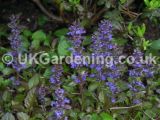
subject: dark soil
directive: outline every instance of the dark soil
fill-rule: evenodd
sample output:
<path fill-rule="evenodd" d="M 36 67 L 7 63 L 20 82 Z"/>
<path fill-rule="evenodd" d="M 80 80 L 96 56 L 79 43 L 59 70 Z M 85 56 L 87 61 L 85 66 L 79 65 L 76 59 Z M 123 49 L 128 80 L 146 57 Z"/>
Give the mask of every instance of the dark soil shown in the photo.
<path fill-rule="evenodd" d="M 37 23 L 38 17 L 44 14 L 42 14 L 42 13 L 34 3 L 30 0 L 0 0 L 0 16 L 1 16 L 0 20 L 0 24 L 7 24 L 9 21 L 9 16 L 11 16 L 13 14 L 21 14 L 21 23 L 23 26 L 27 26 L 30 30 L 34 30 L 38 28 L 36 27 L 39 27 Z M 58 27 L 57 23 L 52 22 L 54 21 L 51 21 L 47 22 L 44 26 L 40 26 L 45 30 L 48 31 L 53 30 Z"/>

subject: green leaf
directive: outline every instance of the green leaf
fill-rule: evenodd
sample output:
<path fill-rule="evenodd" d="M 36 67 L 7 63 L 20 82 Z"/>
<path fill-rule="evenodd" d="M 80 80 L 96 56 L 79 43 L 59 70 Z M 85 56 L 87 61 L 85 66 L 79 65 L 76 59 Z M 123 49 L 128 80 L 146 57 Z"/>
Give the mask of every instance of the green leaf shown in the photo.
<path fill-rule="evenodd" d="M 76 5 L 80 4 L 80 0 L 69 0 L 70 5 L 71 4 L 75 4 Z"/>
<path fill-rule="evenodd" d="M 58 52 L 59 56 L 65 56 L 70 54 L 69 50 L 68 49 L 70 46 L 68 42 L 64 36 L 61 36 L 60 41 L 58 45 Z"/>
<path fill-rule="evenodd" d="M 96 83 L 92 83 L 89 87 L 88 90 L 92 92 L 97 89 L 99 85 L 97 81 Z"/>
<path fill-rule="evenodd" d="M 29 120 L 29 117 L 26 113 L 20 112 L 16 114 L 18 115 L 17 116 L 18 120 Z"/>
<path fill-rule="evenodd" d="M 58 29 L 58 30 L 54 32 L 54 35 L 57 37 L 65 36 L 68 32 L 68 29 L 66 28 L 61 28 L 63 29 Z"/>
<path fill-rule="evenodd" d="M 4 47 L 0 46 L 0 54 L 3 54 L 8 52 L 8 49 Z"/>
<path fill-rule="evenodd" d="M 51 67 L 50 67 L 46 69 L 43 75 L 45 78 L 49 78 L 52 74 Z"/>
<path fill-rule="evenodd" d="M 46 41 L 47 40 L 47 36 L 46 35 L 42 30 L 37 30 L 39 31 L 34 32 L 32 36 L 32 41 L 33 39 L 32 43 L 32 47 L 36 49 L 38 49 L 40 47 L 40 43 L 43 41 Z"/>
<path fill-rule="evenodd" d="M 88 45 L 91 44 L 92 40 L 91 42 L 91 37 L 90 36 L 86 36 L 82 44 L 84 45 Z"/>
<path fill-rule="evenodd" d="M 15 118 L 12 113 L 6 113 L 2 118 L 1 120 L 15 120 Z"/>
<path fill-rule="evenodd" d="M 100 120 L 100 118 L 95 112 L 93 115 L 92 113 L 92 117 L 91 120 Z"/>
<path fill-rule="evenodd" d="M 67 91 L 71 93 L 72 91 L 73 93 L 76 85 L 76 83 L 72 81 L 73 82 L 68 83 L 68 84 L 63 86 L 63 88 Z"/>
<path fill-rule="evenodd" d="M 40 41 L 36 40 L 32 41 L 32 48 L 35 48 L 37 50 L 40 46 Z"/>
<path fill-rule="evenodd" d="M 146 29 L 146 27 L 144 23 L 143 22 L 142 29 L 142 33 L 144 36 Z"/>
<path fill-rule="evenodd" d="M 149 0 L 144 0 L 145 4 L 148 6 L 150 6 L 150 4 Z"/>
<path fill-rule="evenodd" d="M 46 40 L 44 42 L 45 47 L 46 46 L 50 46 L 51 42 L 50 44 L 52 38 L 51 35 L 47 35 Z"/>
<path fill-rule="evenodd" d="M 35 40 L 43 41 L 46 40 L 46 34 L 41 30 L 37 30 L 39 31 L 34 32 L 32 36 L 32 39 Z"/>
<path fill-rule="evenodd" d="M 121 25 L 125 22 L 124 21 L 121 15 L 120 11 L 116 10 L 112 10 L 112 11 L 106 13 L 104 17 L 107 19 L 110 19 L 108 20 L 112 21 L 113 28 L 121 31 L 123 30 L 123 25 Z"/>
<path fill-rule="evenodd" d="M 78 113 L 76 111 L 72 110 L 70 113 L 70 116 L 75 120 L 77 120 Z"/>
<path fill-rule="evenodd" d="M 151 44 L 151 48 L 156 50 L 160 50 L 160 38 L 159 40 L 153 41 Z"/>
<path fill-rule="evenodd" d="M 23 102 L 25 98 L 25 94 L 21 93 L 23 94 L 19 94 L 14 97 L 14 101 L 16 101 L 20 103 L 22 103 Z"/>
<path fill-rule="evenodd" d="M 102 118 L 102 120 L 113 120 L 112 116 L 107 113 L 101 113 L 100 115 Z"/>
<path fill-rule="evenodd" d="M 120 0 L 121 4 L 124 4 L 126 1 L 127 0 Z"/>
<path fill-rule="evenodd" d="M 46 24 L 45 23 L 49 20 L 48 19 L 46 16 L 42 15 L 38 17 L 38 25 L 42 26 Z"/>
<path fill-rule="evenodd" d="M 147 48 L 151 45 L 150 41 L 143 39 L 143 49 L 146 50 L 147 50 Z"/>
<path fill-rule="evenodd" d="M 147 109 L 151 109 L 153 107 L 152 103 L 148 102 L 144 102 L 143 105 L 144 108 Z"/>
<path fill-rule="evenodd" d="M 35 88 L 34 88 L 30 90 L 27 95 L 24 101 L 24 104 L 27 109 L 32 109 L 35 105 L 35 103 L 37 103 L 35 94 L 36 90 Z"/>
<path fill-rule="evenodd" d="M 26 36 L 21 36 L 22 40 L 22 44 L 23 48 L 29 49 L 28 48 L 30 47 L 30 43 L 27 38 Z"/>
<path fill-rule="evenodd" d="M 8 31 L 7 25 L 3 24 L 0 24 L 0 38 L 3 36 L 7 37 L 7 29 Z"/>
<path fill-rule="evenodd" d="M 102 90 L 99 94 L 98 99 L 99 97 L 100 102 L 104 103 L 105 101 L 105 96 L 103 91 Z"/>
<path fill-rule="evenodd" d="M 8 80 L 4 80 L 3 77 L 0 77 L 0 88 L 3 88 L 1 89 L 5 88 L 11 84 L 11 80 L 7 79 Z"/>
<path fill-rule="evenodd" d="M 7 91 L 4 92 L 2 98 L 4 102 L 5 100 L 5 102 L 10 100 L 11 98 L 11 93 Z"/>
<path fill-rule="evenodd" d="M 36 74 L 30 79 L 28 84 L 29 88 L 30 89 L 38 85 L 40 80 L 40 75 L 38 74 Z"/>
<path fill-rule="evenodd" d="M 1 71 L 5 68 L 3 63 L 1 61 L 0 63 L 0 71 Z"/>
<path fill-rule="evenodd" d="M 115 38 L 114 40 L 113 38 L 113 43 L 115 43 L 121 46 L 121 45 L 125 45 L 127 42 L 127 40 L 122 38 Z"/>
<path fill-rule="evenodd" d="M 26 29 L 23 30 L 23 34 L 25 37 L 29 37 L 33 34 L 32 33 L 30 30 Z"/>
<path fill-rule="evenodd" d="M 142 29 L 139 27 L 137 29 L 137 34 L 139 37 L 143 37 Z"/>
<path fill-rule="evenodd" d="M 13 73 L 13 69 L 9 68 L 5 68 L 5 70 L 4 68 L 2 72 L 3 74 L 4 75 L 11 75 L 9 74 Z"/>
<path fill-rule="evenodd" d="M 98 0 L 97 5 L 100 5 L 98 6 L 103 5 L 105 4 L 105 0 Z"/>
<path fill-rule="evenodd" d="M 143 116 L 143 120 L 155 120 L 154 117 L 155 119 L 157 115 L 155 111 L 151 109 L 148 109 L 144 111 L 145 115 Z M 148 117 L 149 115 L 150 117 L 151 118 Z"/>
<path fill-rule="evenodd" d="M 82 120 L 92 120 L 92 116 L 91 115 L 87 115 L 83 117 Z"/>
<path fill-rule="evenodd" d="M 131 33 L 132 27 L 133 27 L 133 23 L 131 22 L 129 23 L 127 28 L 129 33 Z"/>
<path fill-rule="evenodd" d="M 70 72 L 70 70 L 69 65 L 68 67 L 65 63 L 63 66 L 63 70 L 65 74 L 66 73 Z"/>
<path fill-rule="evenodd" d="M 110 8 L 111 6 L 111 1 L 106 1 L 105 6 L 106 8 Z"/>

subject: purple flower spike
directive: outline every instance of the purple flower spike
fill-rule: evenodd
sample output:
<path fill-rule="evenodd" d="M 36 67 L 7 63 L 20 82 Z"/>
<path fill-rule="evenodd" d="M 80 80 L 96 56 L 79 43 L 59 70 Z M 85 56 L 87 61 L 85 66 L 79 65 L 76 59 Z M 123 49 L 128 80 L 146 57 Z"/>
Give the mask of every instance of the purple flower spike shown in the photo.
<path fill-rule="evenodd" d="M 64 116 L 66 107 L 65 106 L 70 103 L 70 100 L 66 98 L 65 97 L 65 93 L 64 89 L 58 88 L 57 88 L 55 92 L 55 97 L 56 97 L 55 101 L 52 102 L 51 105 L 54 109 L 55 108 L 54 114 L 56 118 L 56 120 L 61 120 Z"/>
<path fill-rule="evenodd" d="M 82 59 L 84 48 L 82 47 L 82 43 L 84 39 L 84 36 L 83 36 L 86 32 L 84 28 L 82 27 L 81 27 L 80 23 L 74 22 L 73 25 L 72 24 L 69 28 L 69 31 L 67 35 L 71 38 L 69 39 L 71 42 L 73 47 L 68 49 L 70 50 L 74 58 L 77 57 L 81 57 Z M 79 64 L 75 63 L 77 62 L 73 62 L 72 61 L 71 66 L 73 69 L 77 69 L 78 67 L 82 67 L 83 65 L 83 63 Z M 86 63 L 85 63 L 86 65 L 88 64 Z"/>
<path fill-rule="evenodd" d="M 54 94 L 55 98 L 55 100 L 51 102 L 51 105 L 54 109 L 54 114 L 55 120 L 62 120 L 64 118 L 68 118 L 66 117 L 65 116 L 66 104 L 67 106 L 70 102 L 70 100 L 65 97 L 65 90 L 60 87 L 62 84 L 61 78 L 63 74 L 63 69 L 62 65 L 55 65 L 53 66 L 51 71 L 53 72 L 52 76 L 50 78 L 50 83 L 56 87 L 55 90 Z"/>
<path fill-rule="evenodd" d="M 9 39 L 11 47 L 13 50 L 18 51 L 21 47 L 22 46 L 20 34 L 21 32 L 21 26 L 19 26 L 18 21 L 20 16 L 18 15 L 13 15 L 10 17 L 10 21 L 11 21 L 8 25 L 11 30 L 11 33 L 8 39 Z"/>
<path fill-rule="evenodd" d="M 104 58 L 109 57 L 120 56 L 122 53 L 122 49 L 121 51 L 117 45 L 112 43 L 112 25 L 110 21 L 106 20 L 102 20 L 99 25 L 98 30 L 92 36 L 92 40 L 93 44 L 91 45 L 92 55 L 94 57 L 98 57 L 100 56 Z M 117 79 L 120 77 L 120 70 L 117 65 L 113 63 L 109 63 L 109 66 L 107 66 L 103 64 L 101 64 L 101 61 L 98 61 L 98 63 L 89 65 L 91 68 L 96 70 L 97 72 L 97 79 L 103 81 L 108 79 L 106 78 Z M 105 64 L 107 64 L 106 62 Z"/>
<path fill-rule="evenodd" d="M 53 74 L 50 78 L 50 83 L 54 84 L 55 85 L 60 85 L 61 84 L 61 80 L 60 80 L 63 73 L 63 69 L 61 65 L 55 65 L 54 67 L 53 65 L 51 72 L 52 70 Z"/>

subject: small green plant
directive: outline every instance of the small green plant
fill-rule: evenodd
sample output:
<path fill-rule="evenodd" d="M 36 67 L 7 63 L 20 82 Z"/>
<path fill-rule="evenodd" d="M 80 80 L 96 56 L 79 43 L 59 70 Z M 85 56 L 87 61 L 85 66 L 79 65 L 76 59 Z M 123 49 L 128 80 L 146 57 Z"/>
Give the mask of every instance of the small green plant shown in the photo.
<path fill-rule="evenodd" d="M 152 45 L 151 44 L 149 40 L 143 39 L 143 49 L 146 50 L 147 50 L 148 47 Z"/>
<path fill-rule="evenodd" d="M 121 4 L 123 4 L 128 0 L 120 0 Z"/>
<path fill-rule="evenodd" d="M 11 81 L 8 79 L 6 79 L 6 80 L 1 77 L 0 78 L 0 89 L 6 88 L 6 87 L 10 85 Z"/>
<path fill-rule="evenodd" d="M 144 35 L 146 31 L 146 26 L 147 25 L 143 24 L 140 26 L 134 26 L 132 22 L 130 23 L 129 24 L 127 28 L 129 34 L 134 35 L 135 33 L 136 37 L 139 37 L 141 41 L 142 42 L 139 42 L 141 46 L 142 44 L 143 50 L 147 50 L 147 48 L 151 46 L 151 42 L 150 41 L 145 39 Z"/>
<path fill-rule="evenodd" d="M 74 5 L 80 4 L 80 0 L 69 0 L 70 5 L 71 4 L 75 4 Z"/>
<path fill-rule="evenodd" d="M 136 26 L 136 28 L 134 30 L 135 34 L 139 37 L 142 38 L 144 36 L 146 29 L 146 28 L 145 24 L 140 25 L 142 26 Z"/>
<path fill-rule="evenodd" d="M 152 1 L 148 0 L 144 0 L 145 4 L 146 4 L 147 8 L 152 9 L 156 9 L 160 7 L 160 0 L 150 0 Z"/>

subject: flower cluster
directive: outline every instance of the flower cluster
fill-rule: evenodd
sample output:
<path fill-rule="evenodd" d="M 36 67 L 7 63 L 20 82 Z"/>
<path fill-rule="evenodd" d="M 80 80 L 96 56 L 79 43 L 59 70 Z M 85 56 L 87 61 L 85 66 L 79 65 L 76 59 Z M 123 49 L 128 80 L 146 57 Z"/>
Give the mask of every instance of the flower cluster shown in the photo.
<path fill-rule="evenodd" d="M 129 73 L 130 77 L 134 77 L 132 78 L 139 77 L 146 77 L 148 78 L 153 77 L 154 73 L 155 73 L 153 64 L 149 63 L 151 64 L 147 63 L 142 63 L 146 61 L 143 60 L 144 54 L 145 53 L 142 53 L 139 49 L 135 49 L 133 55 L 134 58 L 136 62 L 132 65 L 133 69 L 129 70 Z"/>
<path fill-rule="evenodd" d="M 18 58 L 18 54 L 22 52 L 22 43 L 20 35 L 21 31 L 21 27 L 18 23 L 20 16 L 18 15 L 12 15 L 10 18 L 10 23 L 8 25 L 11 30 L 11 33 L 8 39 L 9 39 L 11 47 L 13 51 L 12 51 L 9 53 L 7 53 L 14 57 L 13 62 L 11 64 L 14 69 L 18 72 L 19 72 L 27 67 L 26 66 L 25 64 L 20 64 L 17 59 Z"/>
<path fill-rule="evenodd" d="M 139 104 L 141 102 L 140 98 L 138 99 L 134 99 L 136 98 L 139 96 L 136 97 L 136 93 L 140 92 L 145 89 L 145 88 L 144 84 L 140 81 L 132 81 L 129 85 L 128 83 L 128 88 L 131 89 L 129 90 L 133 92 L 132 96 L 133 98 L 133 103 L 135 104 Z"/>
<path fill-rule="evenodd" d="M 70 103 L 69 99 L 65 98 L 65 93 L 64 89 L 61 88 L 61 83 L 62 85 L 61 78 L 63 74 L 63 69 L 61 65 L 55 65 L 52 69 L 53 74 L 50 79 L 50 83 L 53 84 L 56 88 L 54 96 L 55 96 L 55 101 L 52 101 L 51 105 L 54 109 L 54 116 L 56 120 L 60 120 L 65 117 L 66 120 L 68 118 L 63 115 L 65 115 L 66 105 Z"/>
<path fill-rule="evenodd" d="M 155 70 L 153 69 L 155 69 L 153 64 L 149 63 L 151 64 L 147 63 L 147 62 L 144 58 L 144 54 L 141 50 L 137 49 L 135 49 L 133 53 L 133 56 L 135 60 L 135 62 L 136 63 L 132 64 L 132 68 L 133 69 L 129 70 L 129 75 L 132 81 L 129 85 L 128 83 L 128 87 L 133 93 L 133 98 L 138 98 L 136 97 L 135 97 L 137 93 L 138 93 L 143 90 L 145 90 L 145 88 L 144 84 L 140 81 L 139 82 L 137 78 L 139 78 L 143 79 L 144 77 L 146 78 L 150 78 L 154 76 L 155 72 Z M 141 102 L 140 98 L 138 99 L 133 99 L 133 103 L 136 104 L 137 104 Z M 142 97 L 141 95 L 140 97 Z"/>
<path fill-rule="evenodd" d="M 84 83 L 85 82 L 88 75 L 87 72 L 84 71 L 82 72 L 78 75 L 79 76 L 73 75 L 72 78 L 75 82 L 75 83 L 79 84 L 80 83 Z"/>
<path fill-rule="evenodd" d="M 117 47 L 117 45 L 112 43 L 112 26 L 111 22 L 107 21 L 108 20 L 103 20 L 99 25 L 98 31 L 97 31 L 93 34 L 92 39 L 93 43 L 91 47 L 92 51 L 92 56 L 103 56 L 103 58 L 107 58 L 107 57 L 111 56 L 115 57 L 120 55 L 117 55 L 119 54 L 121 50 Z M 103 64 L 102 65 L 99 61 L 99 64 L 93 64 L 92 63 L 91 68 L 93 68 L 99 73 L 96 75 L 98 80 L 107 80 L 105 79 L 110 78 L 114 79 L 119 78 L 120 74 L 120 72 L 117 66 L 118 63 L 114 63 L 114 64 L 108 66 L 108 67 Z M 116 52 L 117 54 L 115 54 Z"/>
<path fill-rule="evenodd" d="M 87 33 L 86 32 L 84 28 L 80 26 L 80 23 L 74 22 L 73 25 L 70 26 L 69 29 L 68 35 L 71 37 L 71 41 L 75 49 L 81 47 L 81 45 L 83 41 L 84 37 L 83 38 L 83 34 Z"/>
<path fill-rule="evenodd" d="M 70 37 L 70 40 L 72 44 L 73 47 L 68 49 L 70 50 L 72 55 L 74 56 L 72 57 L 82 57 L 82 56 L 84 49 L 82 46 L 82 43 L 84 38 L 83 34 L 87 33 L 86 32 L 84 28 L 80 26 L 80 23 L 75 22 L 74 24 L 69 27 L 69 31 L 67 35 L 71 36 Z M 71 65 L 72 68 L 76 69 L 81 66 L 84 66 L 81 64 L 77 64 L 74 62 L 72 62 Z"/>
<path fill-rule="evenodd" d="M 14 69 L 18 72 L 20 72 L 27 67 L 26 64 L 20 64 L 18 60 L 18 52 L 16 51 L 12 51 L 8 53 L 8 55 L 13 56 L 13 60 L 12 63 L 7 64 L 10 65 L 11 65 L 13 69 Z"/>
<path fill-rule="evenodd" d="M 130 89 L 131 90 L 135 92 L 138 92 L 139 90 L 137 87 L 145 88 L 144 84 L 140 81 L 135 81 L 131 82 L 128 86 Z"/>
<path fill-rule="evenodd" d="M 116 83 L 110 82 L 106 82 L 106 85 L 110 87 L 109 88 L 112 94 L 111 99 L 112 103 L 115 103 L 116 101 L 116 95 L 119 91 L 118 87 L 114 84 Z"/>
<path fill-rule="evenodd" d="M 60 119 L 64 118 L 65 111 L 66 107 L 66 105 L 70 103 L 69 99 L 65 98 L 65 93 L 64 89 L 58 88 L 57 90 L 56 88 L 55 94 L 56 100 L 51 103 L 51 106 L 55 108 L 55 113 L 54 111 L 55 115 L 55 116 L 57 120 L 62 120 Z"/>
<path fill-rule="evenodd" d="M 61 65 L 54 65 L 56 66 L 52 67 L 52 72 L 53 74 L 50 78 L 50 83 L 56 85 L 60 85 L 61 83 L 61 81 L 60 81 L 63 71 L 63 69 Z"/>
<path fill-rule="evenodd" d="M 45 97 L 47 93 L 47 88 L 43 86 L 41 86 L 40 88 L 39 86 L 38 93 L 38 98 L 41 104 L 44 104 L 45 102 Z"/>
<path fill-rule="evenodd" d="M 79 25 L 81 24 L 76 22 L 68 28 L 70 29 L 69 30 L 68 35 L 70 36 L 70 40 L 72 44 L 73 47 L 68 49 L 70 50 L 72 55 L 74 56 L 72 57 L 78 57 L 82 58 L 83 54 L 84 49 L 85 50 L 82 46 L 82 43 L 84 39 L 83 33 L 84 35 L 86 32 L 84 28 Z M 85 80 L 86 82 L 87 72 L 83 71 L 81 72 L 77 75 L 72 76 L 72 78 L 75 82 L 79 84 L 80 83 L 84 83 Z M 78 70 L 79 69 L 82 67 L 87 65 L 87 60 L 84 64 L 84 62 L 80 64 L 77 64 L 74 62 L 71 63 L 71 68 Z"/>
<path fill-rule="evenodd" d="M 8 25 L 11 30 L 11 34 L 8 39 L 9 39 L 10 43 L 12 49 L 16 51 L 20 50 L 22 44 L 21 41 L 20 32 L 21 34 L 21 26 L 19 26 L 18 21 L 20 16 L 18 15 L 13 15 L 10 17 L 10 21 L 11 21 Z"/>
<path fill-rule="evenodd" d="M 97 56 L 101 56 L 104 58 L 110 57 L 110 56 L 114 57 L 114 63 L 110 63 L 110 65 L 106 65 L 100 63 L 102 62 L 100 60 L 98 64 L 91 64 L 90 66 L 91 68 L 96 70 L 95 76 L 94 74 L 94 73 L 91 75 L 97 77 L 95 78 L 99 81 L 105 81 L 109 79 L 112 79 L 112 82 L 107 82 L 106 84 L 109 88 L 113 95 L 111 101 L 114 102 L 116 101 L 115 96 L 118 92 L 118 90 L 115 84 L 116 80 L 119 78 L 120 78 L 122 72 L 120 71 L 122 70 L 120 67 L 117 57 L 119 57 L 122 53 L 122 49 L 115 44 L 113 43 L 112 38 L 112 25 L 110 21 L 106 20 L 102 20 L 97 31 L 92 35 L 92 39 L 93 43 L 91 47 L 92 51 L 92 56 L 96 57 Z"/>
<path fill-rule="evenodd" d="M 12 82 L 13 87 L 16 87 L 20 85 L 20 81 L 15 78 L 14 76 L 13 76 L 9 78 Z"/>

